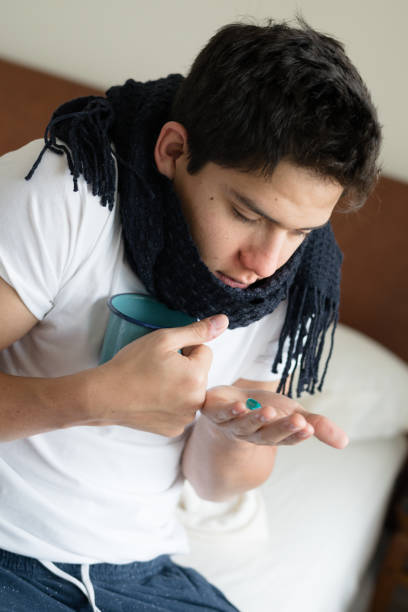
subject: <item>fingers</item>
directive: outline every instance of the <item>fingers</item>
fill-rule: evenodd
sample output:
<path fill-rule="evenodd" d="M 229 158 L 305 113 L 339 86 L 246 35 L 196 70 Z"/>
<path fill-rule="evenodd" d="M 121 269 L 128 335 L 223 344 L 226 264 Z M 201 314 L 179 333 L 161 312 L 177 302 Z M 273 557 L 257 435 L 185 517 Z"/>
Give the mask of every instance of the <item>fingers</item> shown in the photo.
<path fill-rule="evenodd" d="M 349 442 L 347 434 L 338 426 L 323 415 L 312 413 L 305 410 L 294 400 L 290 400 L 284 396 L 282 396 L 280 408 L 287 413 L 287 409 L 302 415 L 309 424 L 313 427 L 315 436 L 322 442 L 334 448 L 341 449 L 345 448 Z"/>
<path fill-rule="evenodd" d="M 294 445 L 303 442 L 313 436 L 314 432 L 313 427 L 309 424 L 304 428 L 296 431 L 280 442 L 280 445 Z"/>
<path fill-rule="evenodd" d="M 305 441 L 313 435 L 322 442 L 336 449 L 344 449 L 347 445 L 349 441 L 345 432 L 327 418 L 321 415 L 293 413 L 293 414 L 272 423 L 263 426 L 249 434 L 248 440 L 257 444 L 293 445 Z M 303 419 L 301 422 L 297 417 Z"/>
<path fill-rule="evenodd" d="M 342 449 L 346 447 L 349 441 L 345 432 L 338 426 L 326 417 L 322 415 L 312 413 L 308 413 L 306 419 L 315 428 L 315 436 L 321 441 L 337 449 Z"/>
<path fill-rule="evenodd" d="M 268 445 L 294 444 L 309 438 L 314 432 L 312 425 L 308 424 L 304 417 L 297 413 L 279 418 L 275 409 L 269 406 L 256 411 L 247 411 L 242 402 L 237 402 L 226 408 L 225 406 L 210 417 L 224 432 L 229 437 L 235 438 L 258 444 Z"/>
<path fill-rule="evenodd" d="M 249 412 L 244 406 L 243 402 L 237 400 L 237 401 L 228 404 L 224 403 L 219 403 L 213 406 L 210 413 L 203 408 L 202 412 L 213 422 L 218 425 L 228 422 L 237 417 L 245 414 Z"/>
<path fill-rule="evenodd" d="M 222 313 L 193 323 L 192 324 L 176 328 L 171 328 L 160 330 L 161 334 L 165 337 L 168 348 L 168 350 L 177 351 L 184 348 L 202 344 L 218 336 L 225 331 L 229 323 L 228 317 Z"/>
<path fill-rule="evenodd" d="M 313 427 L 307 423 L 303 416 L 297 413 L 270 422 L 266 421 L 262 422 L 262 415 L 260 415 L 261 426 L 256 430 L 247 436 L 247 440 L 254 443 L 264 445 L 272 445 L 276 446 L 280 445 L 295 444 L 305 440 L 312 436 L 314 432 Z"/>

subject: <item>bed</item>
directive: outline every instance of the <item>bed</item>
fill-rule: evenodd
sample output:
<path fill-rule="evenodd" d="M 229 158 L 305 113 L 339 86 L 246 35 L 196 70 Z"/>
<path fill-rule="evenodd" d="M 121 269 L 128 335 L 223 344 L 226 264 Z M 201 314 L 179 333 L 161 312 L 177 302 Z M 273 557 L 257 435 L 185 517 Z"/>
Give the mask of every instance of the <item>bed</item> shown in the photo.
<path fill-rule="evenodd" d="M 217 504 L 200 500 L 187 483 L 179 507 L 179 513 L 190 537 L 191 553 L 175 560 L 195 567 L 221 588 L 242 612 L 367 612 L 376 580 L 378 547 L 383 531 L 384 521 L 396 478 L 406 459 L 408 420 L 407 330 L 408 276 L 405 237 L 408 224 L 408 185 L 384 175 L 365 207 L 356 214 L 336 214 L 333 223 L 337 239 L 344 253 L 341 317 L 332 360 L 324 392 L 301 400 L 307 409 L 327 414 L 348 431 L 350 443 L 345 451 L 336 451 L 311 440 L 300 446 L 279 449 L 275 471 L 264 486 L 226 503 Z M 0 99 L 0 154 L 42 135 L 51 112 L 58 104 L 77 96 L 101 93 L 91 87 L 0 60 L 0 74 L 6 94 Z"/>

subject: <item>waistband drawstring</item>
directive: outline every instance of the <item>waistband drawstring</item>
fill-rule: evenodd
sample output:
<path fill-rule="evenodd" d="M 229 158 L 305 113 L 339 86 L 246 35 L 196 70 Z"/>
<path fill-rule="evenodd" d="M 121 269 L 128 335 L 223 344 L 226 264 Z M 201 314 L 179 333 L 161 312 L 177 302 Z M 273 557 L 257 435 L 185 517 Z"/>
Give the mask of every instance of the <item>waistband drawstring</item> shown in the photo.
<path fill-rule="evenodd" d="M 88 599 L 92 609 L 92 612 L 101 612 L 101 610 L 96 606 L 94 589 L 90 578 L 89 565 L 85 564 L 81 565 L 81 572 L 82 582 L 59 568 L 53 562 L 39 560 L 41 564 L 54 574 L 72 583 L 83 592 Z"/>

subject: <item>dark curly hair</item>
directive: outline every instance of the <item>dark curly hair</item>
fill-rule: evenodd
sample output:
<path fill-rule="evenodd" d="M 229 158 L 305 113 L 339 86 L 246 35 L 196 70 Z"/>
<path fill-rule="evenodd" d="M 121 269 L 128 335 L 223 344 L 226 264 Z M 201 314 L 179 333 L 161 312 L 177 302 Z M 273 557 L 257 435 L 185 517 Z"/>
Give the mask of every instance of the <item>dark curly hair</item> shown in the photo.
<path fill-rule="evenodd" d="M 381 140 L 381 128 L 369 93 L 360 75 L 347 56 L 340 42 L 311 28 L 302 18 L 297 18 L 296 27 L 270 21 L 265 26 L 237 23 L 224 26 L 210 40 L 196 58 L 189 73 L 177 93 L 172 110 L 172 119 L 184 125 L 188 135 L 189 157 L 188 171 L 194 174 L 208 162 L 270 176 L 279 161 L 285 159 L 325 177 L 336 179 L 345 189 L 341 200 L 348 209 L 361 206 L 375 183 L 379 173 L 377 162 Z"/>

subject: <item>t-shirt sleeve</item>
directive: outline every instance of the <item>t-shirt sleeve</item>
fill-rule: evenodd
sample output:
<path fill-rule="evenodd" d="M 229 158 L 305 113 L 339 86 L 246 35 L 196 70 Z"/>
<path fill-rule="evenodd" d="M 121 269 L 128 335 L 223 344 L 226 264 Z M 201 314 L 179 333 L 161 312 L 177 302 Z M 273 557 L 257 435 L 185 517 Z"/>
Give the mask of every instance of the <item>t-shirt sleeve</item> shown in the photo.
<path fill-rule="evenodd" d="M 74 193 L 72 177 L 69 172 L 65 156 L 46 151 L 32 178 L 28 182 L 25 178 L 43 147 L 43 141 L 37 140 L 0 158 L 0 275 L 17 293 L 26 306 L 38 320 L 43 319 L 52 308 L 59 290 L 73 270 L 76 255 L 74 246 L 80 237 L 82 212 L 84 196 L 88 189 L 85 181 L 79 181 L 79 191 Z"/>
<path fill-rule="evenodd" d="M 278 349 L 280 335 L 285 319 L 287 308 L 287 301 L 285 300 L 270 314 L 259 321 L 253 341 L 253 350 L 249 352 L 248 357 L 242 367 L 240 373 L 240 378 L 244 378 L 250 380 L 266 382 L 279 380 L 281 376 L 286 360 L 286 352 L 284 347 L 282 358 L 282 363 L 278 365 L 277 372 L 272 372 L 272 365 L 275 359 Z"/>

